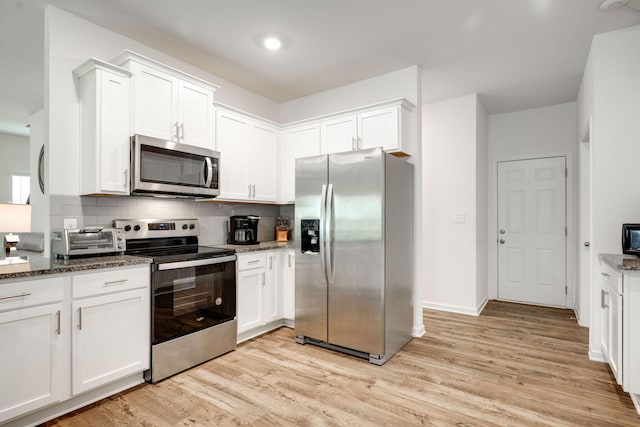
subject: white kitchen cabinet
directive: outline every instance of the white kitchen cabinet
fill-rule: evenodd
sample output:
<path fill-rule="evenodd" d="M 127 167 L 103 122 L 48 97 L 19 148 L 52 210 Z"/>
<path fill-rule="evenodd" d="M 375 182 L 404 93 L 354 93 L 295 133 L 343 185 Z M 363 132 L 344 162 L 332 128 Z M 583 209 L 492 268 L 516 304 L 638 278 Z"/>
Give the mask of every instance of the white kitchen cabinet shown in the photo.
<path fill-rule="evenodd" d="M 132 102 L 133 114 L 132 133 L 145 135 L 162 139 L 209 149 L 214 148 L 214 96 L 217 86 L 148 58 L 130 51 L 125 51 L 111 61 L 129 70 L 132 74 Z"/>
<path fill-rule="evenodd" d="M 601 344 L 603 355 L 609 364 L 618 384 L 622 384 L 622 377 L 620 369 L 622 366 L 623 342 L 622 337 L 622 282 L 623 278 L 621 274 L 603 263 L 601 274 L 601 297 L 600 301 L 601 313 Z"/>
<path fill-rule="evenodd" d="M 281 279 L 283 291 L 283 316 L 285 320 L 293 321 L 295 318 L 295 251 L 291 249 L 281 252 L 282 258 L 282 272 Z"/>
<path fill-rule="evenodd" d="M 282 300 L 280 260 L 279 256 L 281 251 L 262 251 L 237 255 L 237 309 L 238 331 L 239 338 L 253 336 L 251 332 L 263 333 L 267 331 L 260 329 L 283 319 L 282 308 Z"/>
<path fill-rule="evenodd" d="M 68 352 L 64 352 L 69 342 L 69 326 L 64 324 L 63 289 L 63 281 L 60 277 L 14 282 L 0 286 L 0 341 L 2 345 L 0 356 L 0 424 L 10 419 L 64 399 L 67 392 L 68 364 Z"/>
<path fill-rule="evenodd" d="M 149 368 L 150 334 L 150 304 L 149 269 L 146 265 L 142 267 L 73 275 L 72 286 L 73 299 L 72 304 L 72 394 L 76 395 L 116 380 L 130 374 L 143 371 Z"/>
<path fill-rule="evenodd" d="M 295 161 L 296 159 L 320 154 L 320 124 L 315 122 L 299 126 L 288 128 L 283 131 L 282 145 L 283 149 L 283 153 L 280 157 L 280 192 L 278 200 L 282 203 L 293 203 L 295 200 Z"/>
<path fill-rule="evenodd" d="M 258 120 L 247 114 L 220 106 L 216 112 L 216 148 L 220 153 L 220 183 L 221 193 L 218 199 L 264 202 L 276 202 L 277 193 L 277 176 L 276 172 L 278 147 L 278 131 L 276 127 Z"/>
<path fill-rule="evenodd" d="M 102 61 L 91 59 L 73 71 L 78 81 L 80 108 L 80 194 L 108 194 L 121 195 L 129 193 L 130 99 L 130 72 Z"/>
<path fill-rule="evenodd" d="M 321 135 L 321 153 L 326 154 L 354 150 L 381 147 L 387 152 L 398 155 L 410 155 L 406 147 L 405 139 L 408 135 L 408 113 L 415 107 L 404 99 L 383 105 L 355 111 L 351 114 L 332 118 L 327 118 L 320 121 Z"/>

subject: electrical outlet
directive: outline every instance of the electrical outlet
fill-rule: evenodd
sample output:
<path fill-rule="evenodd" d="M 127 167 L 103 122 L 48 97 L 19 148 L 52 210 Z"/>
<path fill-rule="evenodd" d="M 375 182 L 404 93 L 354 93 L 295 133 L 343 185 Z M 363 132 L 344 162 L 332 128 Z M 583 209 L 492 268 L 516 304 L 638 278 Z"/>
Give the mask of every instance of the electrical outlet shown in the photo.
<path fill-rule="evenodd" d="M 64 229 L 73 229 L 77 228 L 77 219 L 75 218 L 65 218 L 64 221 Z"/>
<path fill-rule="evenodd" d="M 463 213 L 458 212 L 460 213 L 456 213 L 455 216 L 454 223 L 458 224 L 462 224 L 465 223 L 466 219 L 466 217 L 465 213 L 461 212 Z"/>

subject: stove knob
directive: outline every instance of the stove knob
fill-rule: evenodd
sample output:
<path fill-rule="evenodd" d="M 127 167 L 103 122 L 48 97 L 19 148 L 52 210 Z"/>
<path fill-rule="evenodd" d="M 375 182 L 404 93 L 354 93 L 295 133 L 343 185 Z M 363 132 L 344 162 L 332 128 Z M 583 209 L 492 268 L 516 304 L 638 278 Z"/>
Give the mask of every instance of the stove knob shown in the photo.
<path fill-rule="evenodd" d="M 135 230 L 133 231 L 139 231 L 141 227 L 139 226 L 141 225 L 135 225 L 133 229 Z"/>
<path fill-rule="evenodd" d="M 125 225 L 124 227 L 124 231 L 127 232 L 129 232 L 131 230 L 131 226 L 129 225 Z"/>
<path fill-rule="evenodd" d="M 189 227 L 190 230 L 192 230 L 196 227 L 195 226 L 194 224 L 190 224 Z"/>
<path fill-rule="evenodd" d="M 188 226 L 187 224 L 183 224 L 182 227 L 183 230 L 185 230 L 189 227 Z"/>

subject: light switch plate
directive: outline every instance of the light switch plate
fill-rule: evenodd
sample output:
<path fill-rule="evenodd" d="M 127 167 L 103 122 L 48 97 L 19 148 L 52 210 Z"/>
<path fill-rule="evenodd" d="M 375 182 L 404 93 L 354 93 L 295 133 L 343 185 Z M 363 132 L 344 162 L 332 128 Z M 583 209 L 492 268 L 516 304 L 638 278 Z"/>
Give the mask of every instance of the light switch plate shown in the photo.
<path fill-rule="evenodd" d="M 77 227 L 77 219 L 75 218 L 65 218 L 64 221 L 64 229 L 76 229 Z"/>

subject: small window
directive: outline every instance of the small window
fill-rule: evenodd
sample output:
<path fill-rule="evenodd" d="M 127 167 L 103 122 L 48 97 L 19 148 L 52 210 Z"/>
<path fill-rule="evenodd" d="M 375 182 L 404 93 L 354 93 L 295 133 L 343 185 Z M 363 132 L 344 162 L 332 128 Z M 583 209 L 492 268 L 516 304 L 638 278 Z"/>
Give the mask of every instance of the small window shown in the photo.
<path fill-rule="evenodd" d="M 11 203 L 16 204 L 26 204 L 30 194 L 30 177 L 26 176 L 12 175 L 12 198 Z"/>

